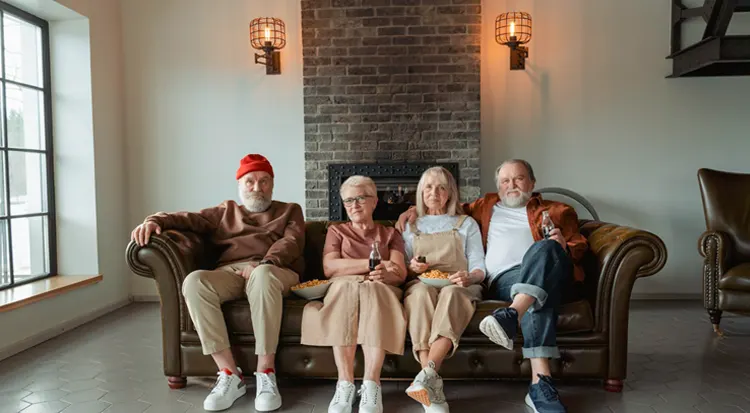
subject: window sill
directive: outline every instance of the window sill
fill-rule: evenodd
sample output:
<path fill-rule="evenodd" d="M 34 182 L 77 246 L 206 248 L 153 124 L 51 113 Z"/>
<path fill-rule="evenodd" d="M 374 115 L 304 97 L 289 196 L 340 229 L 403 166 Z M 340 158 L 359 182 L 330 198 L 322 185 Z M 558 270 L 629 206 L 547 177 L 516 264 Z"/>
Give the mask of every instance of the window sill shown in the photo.
<path fill-rule="evenodd" d="M 103 275 L 79 276 L 64 276 L 57 275 L 48 278 L 0 291 L 0 313 L 19 308 L 42 300 L 60 295 L 101 281 Z"/>

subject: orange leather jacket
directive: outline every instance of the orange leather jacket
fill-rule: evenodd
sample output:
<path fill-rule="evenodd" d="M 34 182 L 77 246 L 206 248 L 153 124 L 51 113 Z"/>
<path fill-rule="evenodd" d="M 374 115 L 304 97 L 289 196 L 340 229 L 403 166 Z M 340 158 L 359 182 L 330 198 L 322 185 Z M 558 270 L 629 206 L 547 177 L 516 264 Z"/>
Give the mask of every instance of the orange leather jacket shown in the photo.
<path fill-rule="evenodd" d="M 534 192 L 527 205 L 527 210 L 531 232 L 534 240 L 538 241 L 544 239 L 541 227 L 542 215 L 543 211 L 547 210 L 555 226 L 561 230 L 563 236 L 567 242 L 568 252 L 574 264 L 574 277 L 576 281 L 584 281 L 584 271 L 579 263 L 588 247 L 587 239 L 579 231 L 579 224 L 577 214 L 573 208 L 566 204 L 554 201 L 543 200 L 540 194 Z M 481 229 L 483 244 L 486 251 L 487 245 L 487 240 L 493 208 L 500 200 L 498 193 L 487 193 L 484 197 L 478 199 L 470 204 L 463 204 L 465 213 L 473 217 L 479 224 Z"/>

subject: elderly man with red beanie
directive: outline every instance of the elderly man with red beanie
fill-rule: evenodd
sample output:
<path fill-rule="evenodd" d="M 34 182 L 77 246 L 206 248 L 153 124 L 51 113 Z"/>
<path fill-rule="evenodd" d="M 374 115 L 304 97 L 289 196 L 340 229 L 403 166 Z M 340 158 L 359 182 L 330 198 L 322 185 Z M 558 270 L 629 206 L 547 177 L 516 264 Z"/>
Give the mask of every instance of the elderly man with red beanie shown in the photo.
<path fill-rule="evenodd" d="M 189 312 L 201 341 L 203 353 L 211 355 L 218 367 L 218 380 L 204 402 L 204 410 L 215 411 L 228 409 L 246 390 L 242 372 L 233 359 L 221 304 L 246 295 L 250 305 L 250 314 L 256 343 L 257 365 L 255 410 L 270 411 L 280 408 L 282 403 L 274 372 L 274 359 L 279 337 L 284 296 L 288 295 L 291 287 L 299 282 L 299 275 L 303 271 L 304 219 L 301 207 L 297 204 L 273 201 L 274 174 L 270 162 L 261 155 L 251 154 L 242 159 L 236 175 L 241 204 L 228 200 L 217 206 L 204 209 L 198 212 L 159 213 L 150 216 L 133 231 L 132 237 L 140 246 L 148 243 L 151 234 L 170 229 L 192 231 L 203 235 L 223 251 L 216 270 L 198 270 L 189 274 L 183 282 L 183 292 Z"/>

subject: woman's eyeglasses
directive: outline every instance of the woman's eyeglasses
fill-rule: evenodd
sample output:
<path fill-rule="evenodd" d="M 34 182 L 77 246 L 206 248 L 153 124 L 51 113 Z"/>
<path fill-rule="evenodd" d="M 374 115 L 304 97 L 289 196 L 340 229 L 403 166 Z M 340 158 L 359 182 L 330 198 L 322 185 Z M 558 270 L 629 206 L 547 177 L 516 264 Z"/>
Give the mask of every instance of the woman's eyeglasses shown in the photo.
<path fill-rule="evenodd" d="M 343 203 L 348 206 L 354 205 L 355 200 L 358 205 L 360 205 L 364 204 L 365 200 L 372 197 L 373 196 L 367 195 L 361 195 L 363 196 L 358 196 L 356 197 L 343 199 Z"/>

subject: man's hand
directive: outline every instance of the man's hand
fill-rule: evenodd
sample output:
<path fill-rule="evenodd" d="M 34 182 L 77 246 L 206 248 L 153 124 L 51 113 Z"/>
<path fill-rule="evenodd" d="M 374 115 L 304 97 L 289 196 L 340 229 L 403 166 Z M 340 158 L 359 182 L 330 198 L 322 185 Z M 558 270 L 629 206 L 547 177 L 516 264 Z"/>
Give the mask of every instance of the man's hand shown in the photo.
<path fill-rule="evenodd" d="M 407 221 L 412 224 L 416 221 L 417 217 L 416 209 L 412 206 L 406 211 L 400 215 L 395 227 L 401 234 L 405 230 Z"/>
<path fill-rule="evenodd" d="M 472 283 L 467 271 L 459 271 L 449 277 L 449 280 L 454 284 L 458 285 L 462 287 L 467 287 L 473 284 Z"/>
<path fill-rule="evenodd" d="M 567 243 L 563 236 L 561 231 L 559 228 L 555 228 L 550 232 L 549 239 L 553 240 L 557 242 L 562 246 L 563 250 L 567 251 Z"/>
<path fill-rule="evenodd" d="M 155 232 L 157 234 L 161 234 L 161 227 L 157 224 L 153 222 L 148 221 L 138 226 L 132 231 L 131 235 L 131 239 L 135 241 L 139 246 L 143 246 L 149 243 L 151 234 Z"/>
<path fill-rule="evenodd" d="M 235 270 L 235 274 L 242 276 L 245 280 L 249 280 L 253 271 L 257 268 L 253 265 L 248 265 L 241 270 Z"/>
<path fill-rule="evenodd" d="M 409 263 L 409 269 L 413 272 L 417 274 L 420 274 L 425 272 L 428 268 L 428 264 L 417 261 L 416 257 L 413 257 L 411 261 Z"/>

